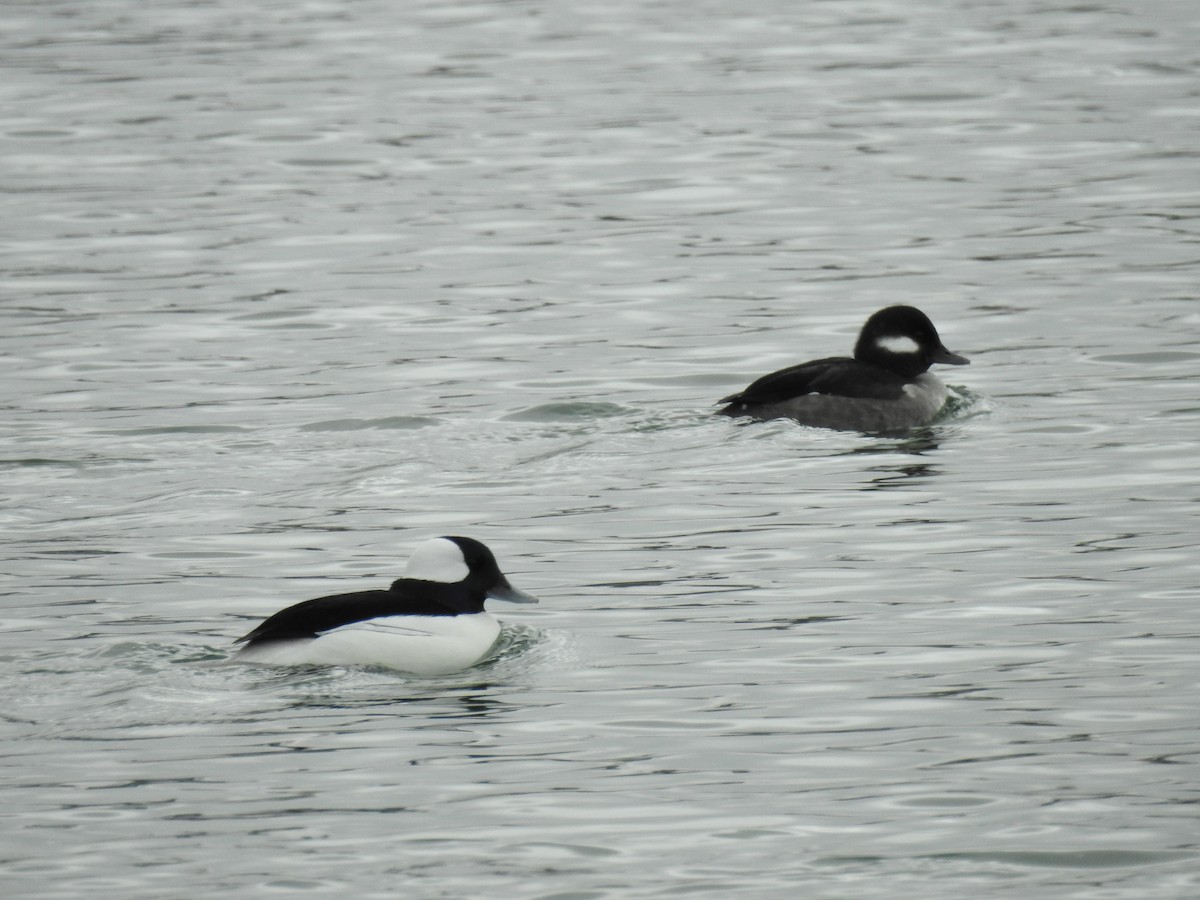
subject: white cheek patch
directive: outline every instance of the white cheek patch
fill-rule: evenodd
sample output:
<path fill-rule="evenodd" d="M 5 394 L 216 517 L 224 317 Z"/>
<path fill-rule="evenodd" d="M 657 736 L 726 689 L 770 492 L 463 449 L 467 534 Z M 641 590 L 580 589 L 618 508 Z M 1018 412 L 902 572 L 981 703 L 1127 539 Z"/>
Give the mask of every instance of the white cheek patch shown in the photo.
<path fill-rule="evenodd" d="M 919 352 L 920 348 L 916 341 L 909 337 L 905 336 L 886 336 L 877 339 L 876 344 L 879 348 L 887 352 L 899 354 L 905 353 L 914 354 Z"/>
<path fill-rule="evenodd" d="M 404 577 L 413 579 L 446 583 L 454 583 L 464 580 L 469 574 L 469 569 L 457 544 L 442 537 L 423 542 L 412 555 L 405 569 Z"/>

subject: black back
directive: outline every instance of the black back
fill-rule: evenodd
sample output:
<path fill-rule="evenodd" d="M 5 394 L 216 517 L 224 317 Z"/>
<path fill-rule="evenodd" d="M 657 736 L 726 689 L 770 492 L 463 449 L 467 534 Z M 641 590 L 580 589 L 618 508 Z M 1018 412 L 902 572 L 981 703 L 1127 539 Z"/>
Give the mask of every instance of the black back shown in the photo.
<path fill-rule="evenodd" d="M 735 414 L 743 407 L 779 403 L 801 396 L 814 393 L 866 399 L 895 400 L 902 396 L 906 378 L 881 367 L 845 357 L 834 357 L 802 363 L 761 377 L 742 391 L 725 398 L 720 402 L 730 404 L 722 413 Z"/>
<path fill-rule="evenodd" d="M 275 613 L 238 641 L 250 644 L 311 638 L 341 626 L 376 618 L 392 616 L 450 616 L 483 612 L 487 587 L 481 589 L 467 582 L 443 583 L 402 578 L 394 582 L 388 590 L 375 590 L 332 595 L 302 602 Z"/>

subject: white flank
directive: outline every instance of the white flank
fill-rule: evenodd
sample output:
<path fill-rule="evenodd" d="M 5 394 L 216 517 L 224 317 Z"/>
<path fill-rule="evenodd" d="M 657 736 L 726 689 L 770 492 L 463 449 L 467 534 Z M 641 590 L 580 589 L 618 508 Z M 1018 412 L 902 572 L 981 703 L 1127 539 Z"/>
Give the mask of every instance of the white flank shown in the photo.
<path fill-rule="evenodd" d="M 269 665 L 367 665 L 385 667 L 418 674 L 446 674 L 469 668 L 487 654 L 500 633 L 500 625 L 491 615 L 486 613 L 439 617 L 417 616 L 387 617 L 350 624 L 327 632 L 314 639 L 269 643 L 243 648 L 235 658 L 240 662 Z"/>

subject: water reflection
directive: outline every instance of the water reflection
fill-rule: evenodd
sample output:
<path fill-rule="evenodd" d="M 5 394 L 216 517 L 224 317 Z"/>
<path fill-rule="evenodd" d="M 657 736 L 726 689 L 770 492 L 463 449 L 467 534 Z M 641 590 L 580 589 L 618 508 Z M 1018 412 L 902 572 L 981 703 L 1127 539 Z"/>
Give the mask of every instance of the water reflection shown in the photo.
<path fill-rule="evenodd" d="M 584 3 L 565 15 L 551 3 L 155 3 L 153 17 L 126 0 L 86 4 L 24 4 L 4 35 L 7 125 L 0 132 L 12 233 L 0 246 L 12 295 L 0 341 L 5 543 L 6 892 L 13 896 L 155 898 L 186 882 L 194 893 L 372 895 L 401 882 L 428 896 L 729 896 L 821 895 L 959 897 L 990 885 L 1016 896 L 1197 897 L 1193 811 L 1178 775 L 1196 747 L 1193 561 L 1195 294 L 1194 36 L 1169 4 L 921 3 Z M 563 632 L 508 630 L 492 661 L 455 676 L 424 680 L 383 671 L 271 671 L 223 665 L 230 622 L 288 578 L 318 580 L 390 567 L 397 533 L 426 535 L 470 530 L 514 544 L 564 588 L 544 612 Z M 718 388 L 781 352 L 780 337 L 801 317 L 838 342 L 848 333 L 841 309 L 927 303 L 990 349 L 970 380 L 994 376 L 1025 418 L 1015 430 L 989 428 L 993 401 L 967 392 L 934 427 L 893 437 L 767 425 L 731 429 L 703 415 Z"/>
<path fill-rule="evenodd" d="M 940 449 L 940 429 L 936 426 L 925 426 L 893 435 L 875 435 L 876 441 L 869 444 L 854 447 L 846 451 L 846 455 L 869 455 L 883 453 L 904 453 L 918 456 Z"/>
<path fill-rule="evenodd" d="M 370 711 L 375 715 L 387 715 L 417 719 L 423 728 L 438 728 L 435 723 L 446 720 L 480 721 L 504 713 L 513 713 L 520 708 L 493 696 L 495 690 L 507 686 L 480 680 L 468 685 L 444 688 L 438 686 L 420 685 L 398 679 L 390 688 L 379 686 L 369 688 L 349 686 L 339 683 L 326 693 L 310 694 L 290 702 L 290 707 L 297 710 Z"/>
<path fill-rule="evenodd" d="M 931 463 L 915 463 L 913 464 L 899 464 L 886 468 L 883 474 L 873 478 L 862 486 L 862 490 L 871 491 L 877 490 L 884 491 L 907 487 L 930 480 L 942 472 L 941 468 Z M 877 467 L 874 471 L 880 471 Z"/>

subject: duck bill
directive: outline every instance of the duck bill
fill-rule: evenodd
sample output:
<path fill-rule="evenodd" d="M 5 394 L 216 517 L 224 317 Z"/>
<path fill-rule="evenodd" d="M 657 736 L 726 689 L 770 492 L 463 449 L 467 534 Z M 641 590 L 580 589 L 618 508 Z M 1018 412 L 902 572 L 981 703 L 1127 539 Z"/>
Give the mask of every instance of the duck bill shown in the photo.
<path fill-rule="evenodd" d="M 538 598 L 514 587 L 505 579 L 489 590 L 487 596 L 494 599 L 515 603 L 535 604 L 539 602 Z"/>
<path fill-rule="evenodd" d="M 971 362 L 969 359 L 953 352 L 948 349 L 943 345 L 939 345 L 932 358 L 932 362 L 941 364 L 960 365 L 967 365 Z"/>

